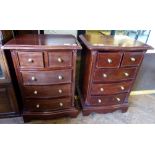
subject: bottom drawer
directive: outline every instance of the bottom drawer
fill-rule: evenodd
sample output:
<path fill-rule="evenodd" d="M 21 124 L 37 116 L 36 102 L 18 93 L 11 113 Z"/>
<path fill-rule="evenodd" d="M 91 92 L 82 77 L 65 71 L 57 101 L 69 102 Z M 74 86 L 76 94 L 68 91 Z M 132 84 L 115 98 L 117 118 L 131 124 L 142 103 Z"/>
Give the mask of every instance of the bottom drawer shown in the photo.
<path fill-rule="evenodd" d="M 125 99 L 127 94 L 125 93 L 121 94 L 114 95 L 102 96 L 91 96 L 89 100 L 89 104 L 97 106 L 95 105 L 103 105 L 101 106 L 106 105 L 113 105 L 122 104 L 123 103 Z"/>
<path fill-rule="evenodd" d="M 69 108 L 71 105 L 71 98 L 64 98 L 60 99 L 45 99 L 41 100 L 43 99 L 35 100 L 26 100 L 25 106 L 24 106 L 26 110 L 31 111 L 45 111 L 58 110 L 66 108 Z"/>

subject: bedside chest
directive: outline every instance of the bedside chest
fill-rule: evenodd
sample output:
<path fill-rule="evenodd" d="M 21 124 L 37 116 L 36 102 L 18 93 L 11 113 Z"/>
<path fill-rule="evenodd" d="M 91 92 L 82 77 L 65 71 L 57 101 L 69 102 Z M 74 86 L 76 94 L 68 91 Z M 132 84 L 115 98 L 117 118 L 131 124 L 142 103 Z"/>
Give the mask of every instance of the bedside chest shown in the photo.
<path fill-rule="evenodd" d="M 74 95 L 75 93 L 75 77 L 76 61 L 76 57 L 77 49 L 81 49 L 81 47 L 75 38 L 71 35 L 23 35 L 11 40 L 2 48 L 6 49 L 10 49 L 11 53 L 20 89 L 23 101 L 23 115 L 24 121 L 28 121 L 32 119 L 45 119 L 66 116 L 76 117 L 79 111 L 75 103 Z"/>
<path fill-rule="evenodd" d="M 133 40 L 128 37 L 124 36 L 105 36 L 99 33 L 100 34 L 86 34 L 85 36 L 81 35 L 80 38 L 82 42 L 83 52 L 82 50 L 83 58 L 83 71 L 82 83 L 78 91 L 80 95 L 82 106 L 83 111 L 83 115 L 88 115 L 92 112 L 103 113 L 111 112 L 119 109 L 123 112 L 126 112 L 128 108 L 128 97 L 135 80 L 138 71 L 143 59 L 145 53 L 148 49 L 152 49 L 152 47 L 137 41 Z"/>

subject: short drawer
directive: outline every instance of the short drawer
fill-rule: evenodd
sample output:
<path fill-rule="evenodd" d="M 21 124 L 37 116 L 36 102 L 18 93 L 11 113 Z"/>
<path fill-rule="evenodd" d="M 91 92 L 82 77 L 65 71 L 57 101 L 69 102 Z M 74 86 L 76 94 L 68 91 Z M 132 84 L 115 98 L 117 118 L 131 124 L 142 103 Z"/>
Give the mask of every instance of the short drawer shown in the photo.
<path fill-rule="evenodd" d="M 96 82 L 114 82 L 127 80 L 134 79 L 136 75 L 137 71 L 137 68 L 133 68 L 134 67 L 130 68 L 126 68 L 112 69 L 96 69 L 94 73 L 93 81 Z"/>
<path fill-rule="evenodd" d="M 120 66 L 122 55 L 122 53 L 98 53 L 96 67 L 99 68 L 118 68 Z"/>
<path fill-rule="evenodd" d="M 116 94 L 125 92 L 129 92 L 132 84 L 133 83 L 132 81 L 128 81 L 126 82 L 115 83 L 109 84 L 92 84 L 91 91 L 91 95 L 105 95 Z"/>
<path fill-rule="evenodd" d="M 45 86 L 24 86 L 24 94 L 26 98 L 48 98 L 61 97 L 70 96 L 71 94 L 71 84 L 66 84 L 62 85 L 63 84 L 59 85 Z"/>
<path fill-rule="evenodd" d="M 53 84 L 70 83 L 72 82 L 72 70 L 54 70 L 52 71 L 21 71 L 22 76 L 23 80 L 23 84 L 26 85 L 42 85 Z"/>
<path fill-rule="evenodd" d="M 89 104 L 96 105 L 113 105 L 122 104 L 124 101 L 126 97 L 126 93 L 122 94 L 113 95 L 103 96 L 91 96 L 89 99 Z"/>
<path fill-rule="evenodd" d="M 18 52 L 19 62 L 21 68 L 43 68 L 44 66 L 43 56 L 43 52 Z"/>
<path fill-rule="evenodd" d="M 57 51 L 53 52 L 48 52 L 48 60 L 49 58 L 48 63 L 49 66 L 47 66 L 51 68 L 55 68 L 64 67 L 62 68 L 67 67 L 71 67 L 72 65 L 72 53 L 71 51 L 67 51 L 59 52 L 61 51 Z"/>
<path fill-rule="evenodd" d="M 128 53 L 124 53 L 123 60 L 121 65 L 122 67 L 133 66 L 139 66 L 140 65 L 142 60 L 143 60 L 143 53 L 141 52 L 126 52 Z"/>
<path fill-rule="evenodd" d="M 36 100 L 38 99 L 32 100 L 26 100 L 24 106 L 26 110 L 31 111 L 44 111 L 48 112 L 46 111 L 56 110 L 60 110 L 62 109 L 71 107 L 71 98 L 64 98 L 62 99 L 46 99 L 40 100 L 42 99 Z"/>

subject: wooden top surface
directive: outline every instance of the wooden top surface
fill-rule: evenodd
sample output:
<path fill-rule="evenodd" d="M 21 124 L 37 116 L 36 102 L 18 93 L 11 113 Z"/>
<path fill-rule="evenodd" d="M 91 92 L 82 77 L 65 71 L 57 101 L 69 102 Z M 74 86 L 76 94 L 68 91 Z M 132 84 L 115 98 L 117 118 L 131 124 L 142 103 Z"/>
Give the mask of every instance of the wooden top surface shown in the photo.
<path fill-rule="evenodd" d="M 144 50 L 153 49 L 152 47 L 139 41 L 137 41 L 128 37 L 128 36 L 119 35 L 111 36 L 106 36 L 100 33 L 96 34 L 90 34 L 80 35 L 80 38 L 85 45 L 86 45 L 88 49 L 93 50 Z"/>
<path fill-rule="evenodd" d="M 28 34 L 24 35 L 18 36 L 12 39 L 5 44 L 2 48 L 5 49 L 81 49 L 81 47 L 80 45 L 74 36 L 70 35 L 66 35 L 50 34 L 38 34 L 40 35 L 34 34 Z"/>

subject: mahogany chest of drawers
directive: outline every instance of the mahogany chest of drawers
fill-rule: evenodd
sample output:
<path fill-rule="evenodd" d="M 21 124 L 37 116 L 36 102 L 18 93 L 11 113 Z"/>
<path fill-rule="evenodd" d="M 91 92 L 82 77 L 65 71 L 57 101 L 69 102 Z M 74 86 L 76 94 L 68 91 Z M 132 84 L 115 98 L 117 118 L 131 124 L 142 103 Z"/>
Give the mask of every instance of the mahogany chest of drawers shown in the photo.
<path fill-rule="evenodd" d="M 78 90 L 80 95 L 82 106 L 83 111 L 83 115 L 88 115 L 92 112 L 103 113 L 111 112 L 117 110 L 122 110 L 122 112 L 126 112 L 128 108 L 128 97 L 130 93 L 132 86 L 133 85 L 138 71 L 143 59 L 145 53 L 148 49 L 152 49 L 152 47 L 124 36 L 114 36 L 116 37 L 109 36 L 105 36 L 101 34 L 86 34 L 85 36 L 81 35 L 80 37 L 82 44 L 83 49 L 82 53 L 83 57 L 82 63 L 83 62 L 82 84 Z"/>
<path fill-rule="evenodd" d="M 63 116 L 67 116 L 76 117 L 79 111 L 76 106 L 74 97 L 75 89 L 75 77 L 76 57 L 77 49 L 81 49 L 81 47 L 75 38 L 71 35 L 23 35 L 11 40 L 2 48 L 6 49 L 10 49 L 11 53 L 20 89 L 23 101 L 23 117 L 26 122 L 32 119 L 43 119 L 54 118 Z"/>

